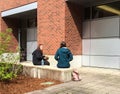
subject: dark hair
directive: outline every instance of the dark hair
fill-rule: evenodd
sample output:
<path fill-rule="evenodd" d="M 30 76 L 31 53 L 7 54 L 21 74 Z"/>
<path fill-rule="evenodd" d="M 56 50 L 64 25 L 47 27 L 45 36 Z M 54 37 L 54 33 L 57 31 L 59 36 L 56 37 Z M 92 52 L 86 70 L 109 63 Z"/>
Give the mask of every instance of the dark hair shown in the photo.
<path fill-rule="evenodd" d="M 66 42 L 62 41 L 60 45 L 60 48 L 65 47 L 66 47 Z"/>

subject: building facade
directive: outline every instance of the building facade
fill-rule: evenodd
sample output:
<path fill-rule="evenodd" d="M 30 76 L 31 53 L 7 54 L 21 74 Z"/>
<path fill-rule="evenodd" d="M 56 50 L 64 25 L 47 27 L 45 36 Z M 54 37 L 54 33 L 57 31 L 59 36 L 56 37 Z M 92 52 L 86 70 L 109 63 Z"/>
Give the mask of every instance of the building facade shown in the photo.
<path fill-rule="evenodd" d="M 12 39 L 13 39 L 11 48 L 14 52 L 15 47 L 19 45 L 21 49 L 25 54 L 24 56 L 24 60 L 31 61 L 32 59 L 32 54 L 33 50 L 37 47 L 37 44 L 44 44 L 44 54 L 49 56 L 50 58 L 50 62 L 56 62 L 54 59 L 54 55 L 56 51 L 59 47 L 60 42 L 62 41 L 66 41 L 67 45 L 67 46 L 72 52 L 74 56 L 74 60 L 71 62 L 71 66 L 73 67 L 88 66 L 103 67 L 110 68 L 115 68 L 120 69 L 120 13 L 119 15 L 120 9 L 120 1 L 118 0 L 20 0 L 22 1 L 17 0 L 13 0 L 11 1 L 7 0 L 3 1 L 1 0 L 0 3 L 0 30 L 1 32 L 5 31 L 6 28 L 12 28 L 13 30 Z M 117 8 L 118 11 L 113 13 L 107 10 L 102 9 L 99 5 L 105 5 Z"/>

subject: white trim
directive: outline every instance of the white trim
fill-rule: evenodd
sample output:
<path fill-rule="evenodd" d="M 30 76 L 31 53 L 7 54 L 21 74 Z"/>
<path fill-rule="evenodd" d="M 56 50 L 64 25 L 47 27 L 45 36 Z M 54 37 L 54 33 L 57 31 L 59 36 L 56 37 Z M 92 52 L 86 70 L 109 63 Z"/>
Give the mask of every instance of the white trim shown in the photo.
<path fill-rule="evenodd" d="M 30 4 L 29 4 L 19 7 L 8 10 L 4 11 L 1 13 L 1 17 L 4 17 L 9 16 L 15 14 L 21 13 L 27 11 L 35 9 L 37 9 L 37 2 L 35 2 Z"/>

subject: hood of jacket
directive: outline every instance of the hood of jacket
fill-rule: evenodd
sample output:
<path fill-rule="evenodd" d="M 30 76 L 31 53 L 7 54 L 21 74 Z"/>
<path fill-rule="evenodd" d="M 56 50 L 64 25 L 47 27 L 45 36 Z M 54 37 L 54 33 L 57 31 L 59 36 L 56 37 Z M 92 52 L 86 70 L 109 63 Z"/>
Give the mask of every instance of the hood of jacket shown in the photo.
<path fill-rule="evenodd" d="M 60 48 L 61 53 L 69 53 L 69 49 L 67 47 L 64 47 Z"/>

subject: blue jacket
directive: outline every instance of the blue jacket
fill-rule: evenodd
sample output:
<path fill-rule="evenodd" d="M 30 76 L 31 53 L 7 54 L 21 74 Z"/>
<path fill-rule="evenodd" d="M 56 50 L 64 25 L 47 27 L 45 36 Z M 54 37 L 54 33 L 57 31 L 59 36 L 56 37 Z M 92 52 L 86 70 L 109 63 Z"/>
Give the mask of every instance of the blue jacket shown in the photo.
<path fill-rule="evenodd" d="M 61 47 L 63 48 L 59 48 L 56 53 L 54 58 L 56 58 L 54 59 L 58 61 L 57 67 L 60 68 L 69 68 L 70 67 L 70 63 L 69 63 L 73 58 L 73 56 L 70 50 L 66 47 Z"/>

